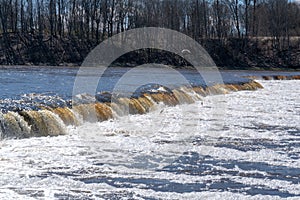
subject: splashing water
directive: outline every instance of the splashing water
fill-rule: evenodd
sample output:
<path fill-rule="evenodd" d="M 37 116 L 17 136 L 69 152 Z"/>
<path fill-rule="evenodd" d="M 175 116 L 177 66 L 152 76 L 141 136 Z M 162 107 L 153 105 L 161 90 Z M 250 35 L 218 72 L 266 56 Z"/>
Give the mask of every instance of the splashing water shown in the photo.
<path fill-rule="evenodd" d="M 142 115 L 129 115 L 95 123 L 85 122 L 78 120 L 81 125 L 76 128 L 69 126 L 65 129 L 67 134 L 49 138 L 45 137 L 16 140 L 5 140 L 0 142 L 0 198 L 23 199 L 67 199 L 194 199 L 200 199 L 204 198 L 215 199 L 299 199 L 300 153 L 300 105 L 299 96 L 300 86 L 298 81 L 260 81 L 266 89 L 255 91 L 244 91 L 218 96 L 207 96 L 191 104 L 186 104 L 169 107 L 143 97 L 140 104 L 153 105 L 150 113 Z M 220 125 L 218 116 L 212 110 L 216 99 L 222 101 L 226 100 L 227 108 L 225 115 L 226 119 Z M 80 119 L 72 110 L 66 109 L 64 122 L 74 122 L 73 118 Z M 13 118 L 20 123 L 15 114 L 11 113 L 5 118 Z M 38 119 L 43 119 L 49 112 L 39 113 Z"/>
<path fill-rule="evenodd" d="M 9 111 L 8 113 L 2 114 L 0 119 L 2 138 L 26 138 L 32 136 L 54 136 L 66 134 L 65 133 L 66 126 L 71 125 L 77 126 L 85 122 L 95 122 L 102 121 L 130 114 L 144 114 L 148 112 L 156 105 L 162 103 L 168 106 L 174 106 L 184 104 L 191 104 L 202 99 L 201 95 L 205 96 L 210 95 L 225 94 L 231 91 L 248 90 L 255 90 L 262 87 L 259 83 L 252 81 L 247 83 L 231 85 L 214 85 L 209 87 L 203 88 L 199 86 L 193 88 L 181 87 L 177 89 L 169 90 L 160 87 L 154 91 L 152 88 L 150 93 L 140 93 L 140 94 L 130 98 L 126 97 L 115 98 L 110 102 L 95 102 L 95 97 L 81 94 L 76 98 L 80 99 L 80 103 L 74 104 L 72 108 L 66 107 L 59 107 L 55 108 L 47 107 L 41 108 L 37 111 L 31 110 L 28 111 L 24 110 L 14 113 Z"/>

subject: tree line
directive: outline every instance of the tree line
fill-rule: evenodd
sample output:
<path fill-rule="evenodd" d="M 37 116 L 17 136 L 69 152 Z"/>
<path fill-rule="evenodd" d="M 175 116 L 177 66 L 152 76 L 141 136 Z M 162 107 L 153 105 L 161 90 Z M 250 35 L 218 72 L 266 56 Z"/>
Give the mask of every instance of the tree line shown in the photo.
<path fill-rule="evenodd" d="M 297 36 L 300 34 L 300 7 L 295 3 L 285 0 L 0 0 L 0 18 L 1 22 L 0 29 L 0 33 L 16 32 L 56 36 L 63 37 L 67 35 L 81 38 L 102 40 L 112 35 L 129 29 L 141 27 L 150 26 L 169 28 L 175 30 L 185 33 L 196 39 L 203 38 L 251 37 L 262 36 L 278 37 Z"/>
<path fill-rule="evenodd" d="M 198 41 L 202 41 L 208 39 L 217 39 L 223 41 L 229 38 L 236 38 L 241 39 L 267 37 L 273 39 L 275 48 L 286 48 L 289 44 L 290 38 L 300 35 L 300 5 L 291 0 L 0 0 L 0 33 L 3 39 L 1 47 L 9 46 L 9 35 L 30 35 L 38 38 L 42 41 L 46 39 L 59 38 L 74 38 L 78 40 L 92 41 L 98 43 L 113 35 L 130 29 L 144 27 L 160 27 L 167 28 L 179 31 L 190 36 Z"/>

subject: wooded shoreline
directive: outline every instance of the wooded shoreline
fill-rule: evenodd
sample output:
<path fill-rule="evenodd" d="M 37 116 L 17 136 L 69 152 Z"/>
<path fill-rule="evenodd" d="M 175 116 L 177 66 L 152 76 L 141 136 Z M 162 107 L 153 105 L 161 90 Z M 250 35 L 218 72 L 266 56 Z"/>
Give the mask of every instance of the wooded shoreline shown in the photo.
<path fill-rule="evenodd" d="M 220 69 L 235 70 L 300 70 L 300 37 L 290 38 L 289 48 L 280 50 L 273 47 L 273 42 L 272 38 L 253 38 L 245 39 L 231 38 L 226 40 L 212 39 L 204 39 L 199 42 L 206 50 Z M 77 38 L 67 37 L 63 38 L 59 37 L 51 37 L 44 36 L 45 39 L 41 40 L 37 37 L 28 34 L 9 34 L 9 47 L 0 50 L 0 65 L 24 65 L 31 66 L 35 65 L 56 66 L 80 66 L 90 51 L 98 45 L 97 41 L 89 40 L 81 40 Z M 181 68 L 190 68 L 190 64 L 177 55 L 160 50 L 149 49 L 135 51 L 122 56 L 113 63 L 112 66 L 125 67 L 130 67 L 140 65 L 147 63 L 158 63 L 175 66 Z M 5 39 L 0 36 L 0 41 Z"/>
<path fill-rule="evenodd" d="M 147 27 L 158 27 L 177 31 L 190 37 L 202 45 L 221 69 L 251 69 L 255 70 L 262 69 L 266 70 L 273 69 L 283 70 L 300 68 L 300 4 L 295 1 L 283 0 L 153 0 L 69 0 L 2 0 L 0 6 L 0 65 L 47 65 L 51 66 L 64 65 L 80 65 L 91 50 L 103 41 L 117 34 L 133 29 Z M 120 66 L 129 66 L 147 62 L 159 62 L 182 67 L 188 66 L 179 58 L 169 53 L 141 50 L 125 56 L 114 63 Z"/>

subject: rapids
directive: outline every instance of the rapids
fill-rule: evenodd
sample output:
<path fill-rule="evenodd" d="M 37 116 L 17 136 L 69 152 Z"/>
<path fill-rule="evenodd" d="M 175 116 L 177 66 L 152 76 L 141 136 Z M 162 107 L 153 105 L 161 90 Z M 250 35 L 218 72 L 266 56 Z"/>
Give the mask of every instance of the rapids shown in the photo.
<path fill-rule="evenodd" d="M 103 102 L 98 102 L 94 103 L 95 99 L 92 98 L 91 102 L 87 102 L 72 106 L 72 108 L 66 107 L 60 107 L 54 108 L 42 106 L 38 111 L 32 110 L 27 111 L 25 110 L 14 112 L 10 111 L 4 114 L 0 113 L 0 128 L 1 138 L 4 139 L 8 138 L 15 139 L 44 136 L 53 136 L 64 135 L 66 132 L 66 127 L 70 125 L 77 126 L 85 122 L 99 122 L 130 114 L 144 114 L 148 112 L 156 105 L 162 103 L 168 106 L 174 106 L 184 104 L 191 104 L 202 99 L 201 97 L 212 95 L 226 94 L 233 91 L 250 90 L 255 90 L 263 87 L 260 84 L 254 81 L 240 84 L 230 84 L 226 85 L 222 84 L 215 85 L 204 88 L 200 86 L 192 88 L 182 87 L 168 91 L 166 89 L 162 91 L 160 90 L 152 91 L 149 93 L 142 93 L 138 96 L 129 98 L 123 97 L 118 98 L 105 103 Z M 86 95 L 80 95 L 81 100 Z M 89 94 L 87 98 L 91 98 Z"/>
<path fill-rule="evenodd" d="M 300 169 L 300 103 L 299 98 L 300 86 L 299 81 L 294 80 L 274 81 L 258 81 L 265 88 L 254 91 L 229 92 L 229 94 L 202 96 L 200 101 L 192 98 L 195 103 L 167 106 L 159 99 L 166 99 L 171 103 L 174 99 L 170 94 L 163 98 L 155 93 L 155 98 L 149 100 L 150 94 L 138 100 L 121 100 L 128 101 L 139 102 L 138 106 L 132 106 L 132 112 L 143 112 L 147 105 L 151 105 L 149 112 L 142 115 L 119 115 L 115 118 L 99 122 L 88 122 L 82 120 L 87 113 L 77 116 L 81 108 L 76 109 L 62 108 L 52 111 L 28 111 L 28 116 L 11 112 L 1 116 L 1 118 L 10 119 L 16 124 L 24 124 L 36 115 L 36 121 L 42 125 L 44 117 L 49 114 L 52 120 L 58 120 L 57 116 L 64 116 L 52 131 L 54 136 L 60 125 L 64 125 L 65 135 L 54 137 L 36 137 L 14 140 L 8 139 L 0 141 L 0 199 L 7 199 L 273 199 L 300 199 L 299 183 Z M 23 132 L 32 135 L 37 128 L 32 126 L 30 130 L 23 125 Z M 198 88 L 201 93 L 216 93 L 219 87 L 208 90 Z M 228 86 L 220 90 L 237 90 L 241 87 Z M 107 110 L 107 117 L 112 116 L 106 104 L 104 109 L 100 104 L 101 110 Z M 225 103 L 224 112 L 220 113 L 219 106 Z M 183 95 L 182 100 L 186 101 L 187 96 Z M 189 93 L 180 89 L 179 93 Z M 251 89 L 250 84 L 246 88 Z"/>

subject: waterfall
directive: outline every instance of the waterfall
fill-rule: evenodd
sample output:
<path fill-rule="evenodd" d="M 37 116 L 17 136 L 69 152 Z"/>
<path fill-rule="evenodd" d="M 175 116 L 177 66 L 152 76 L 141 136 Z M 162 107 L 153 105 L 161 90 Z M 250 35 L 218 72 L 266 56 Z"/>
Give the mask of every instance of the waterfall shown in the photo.
<path fill-rule="evenodd" d="M 242 90 L 255 90 L 263 87 L 258 83 L 254 81 L 247 82 L 249 83 L 233 84 L 220 84 L 207 87 L 206 88 L 199 86 L 191 88 L 186 87 L 182 87 L 167 91 L 147 92 L 135 97 L 128 98 L 124 97 L 114 98 L 111 102 L 109 101 L 93 103 L 86 102 L 72 107 L 44 108 L 44 110 L 32 111 L 25 111 L 0 113 L 0 133 L 1 139 L 12 138 L 26 138 L 31 137 L 54 136 L 62 135 L 66 134 L 67 126 L 79 126 L 85 122 L 99 122 L 111 119 L 117 116 L 122 116 L 128 114 L 144 114 L 150 112 L 155 105 L 162 103 L 168 106 L 175 106 L 181 104 L 190 104 L 200 100 L 207 95 L 212 95 L 225 94 Z"/>
<path fill-rule="evenodd" d="M 60 117 L 53 112 L 46 110 L 39 111 L 22 111 L 18 113 L 16 112 L 9 112 L 5 114 L 0 113 L 0 117 L 1 129 L 0 127 L 1 134 L 1 138 L 25 138 L 39 136 L 56 136 L 66 134 L 66 126 Z"/>
<path fill-rule="evenodd" d="M 248 78 L 254 80 L 300 80 L 300 75 L 271 75 L 257 76 L 253 75 L 255 76 L 247 76 L 244 78 Z"/>

